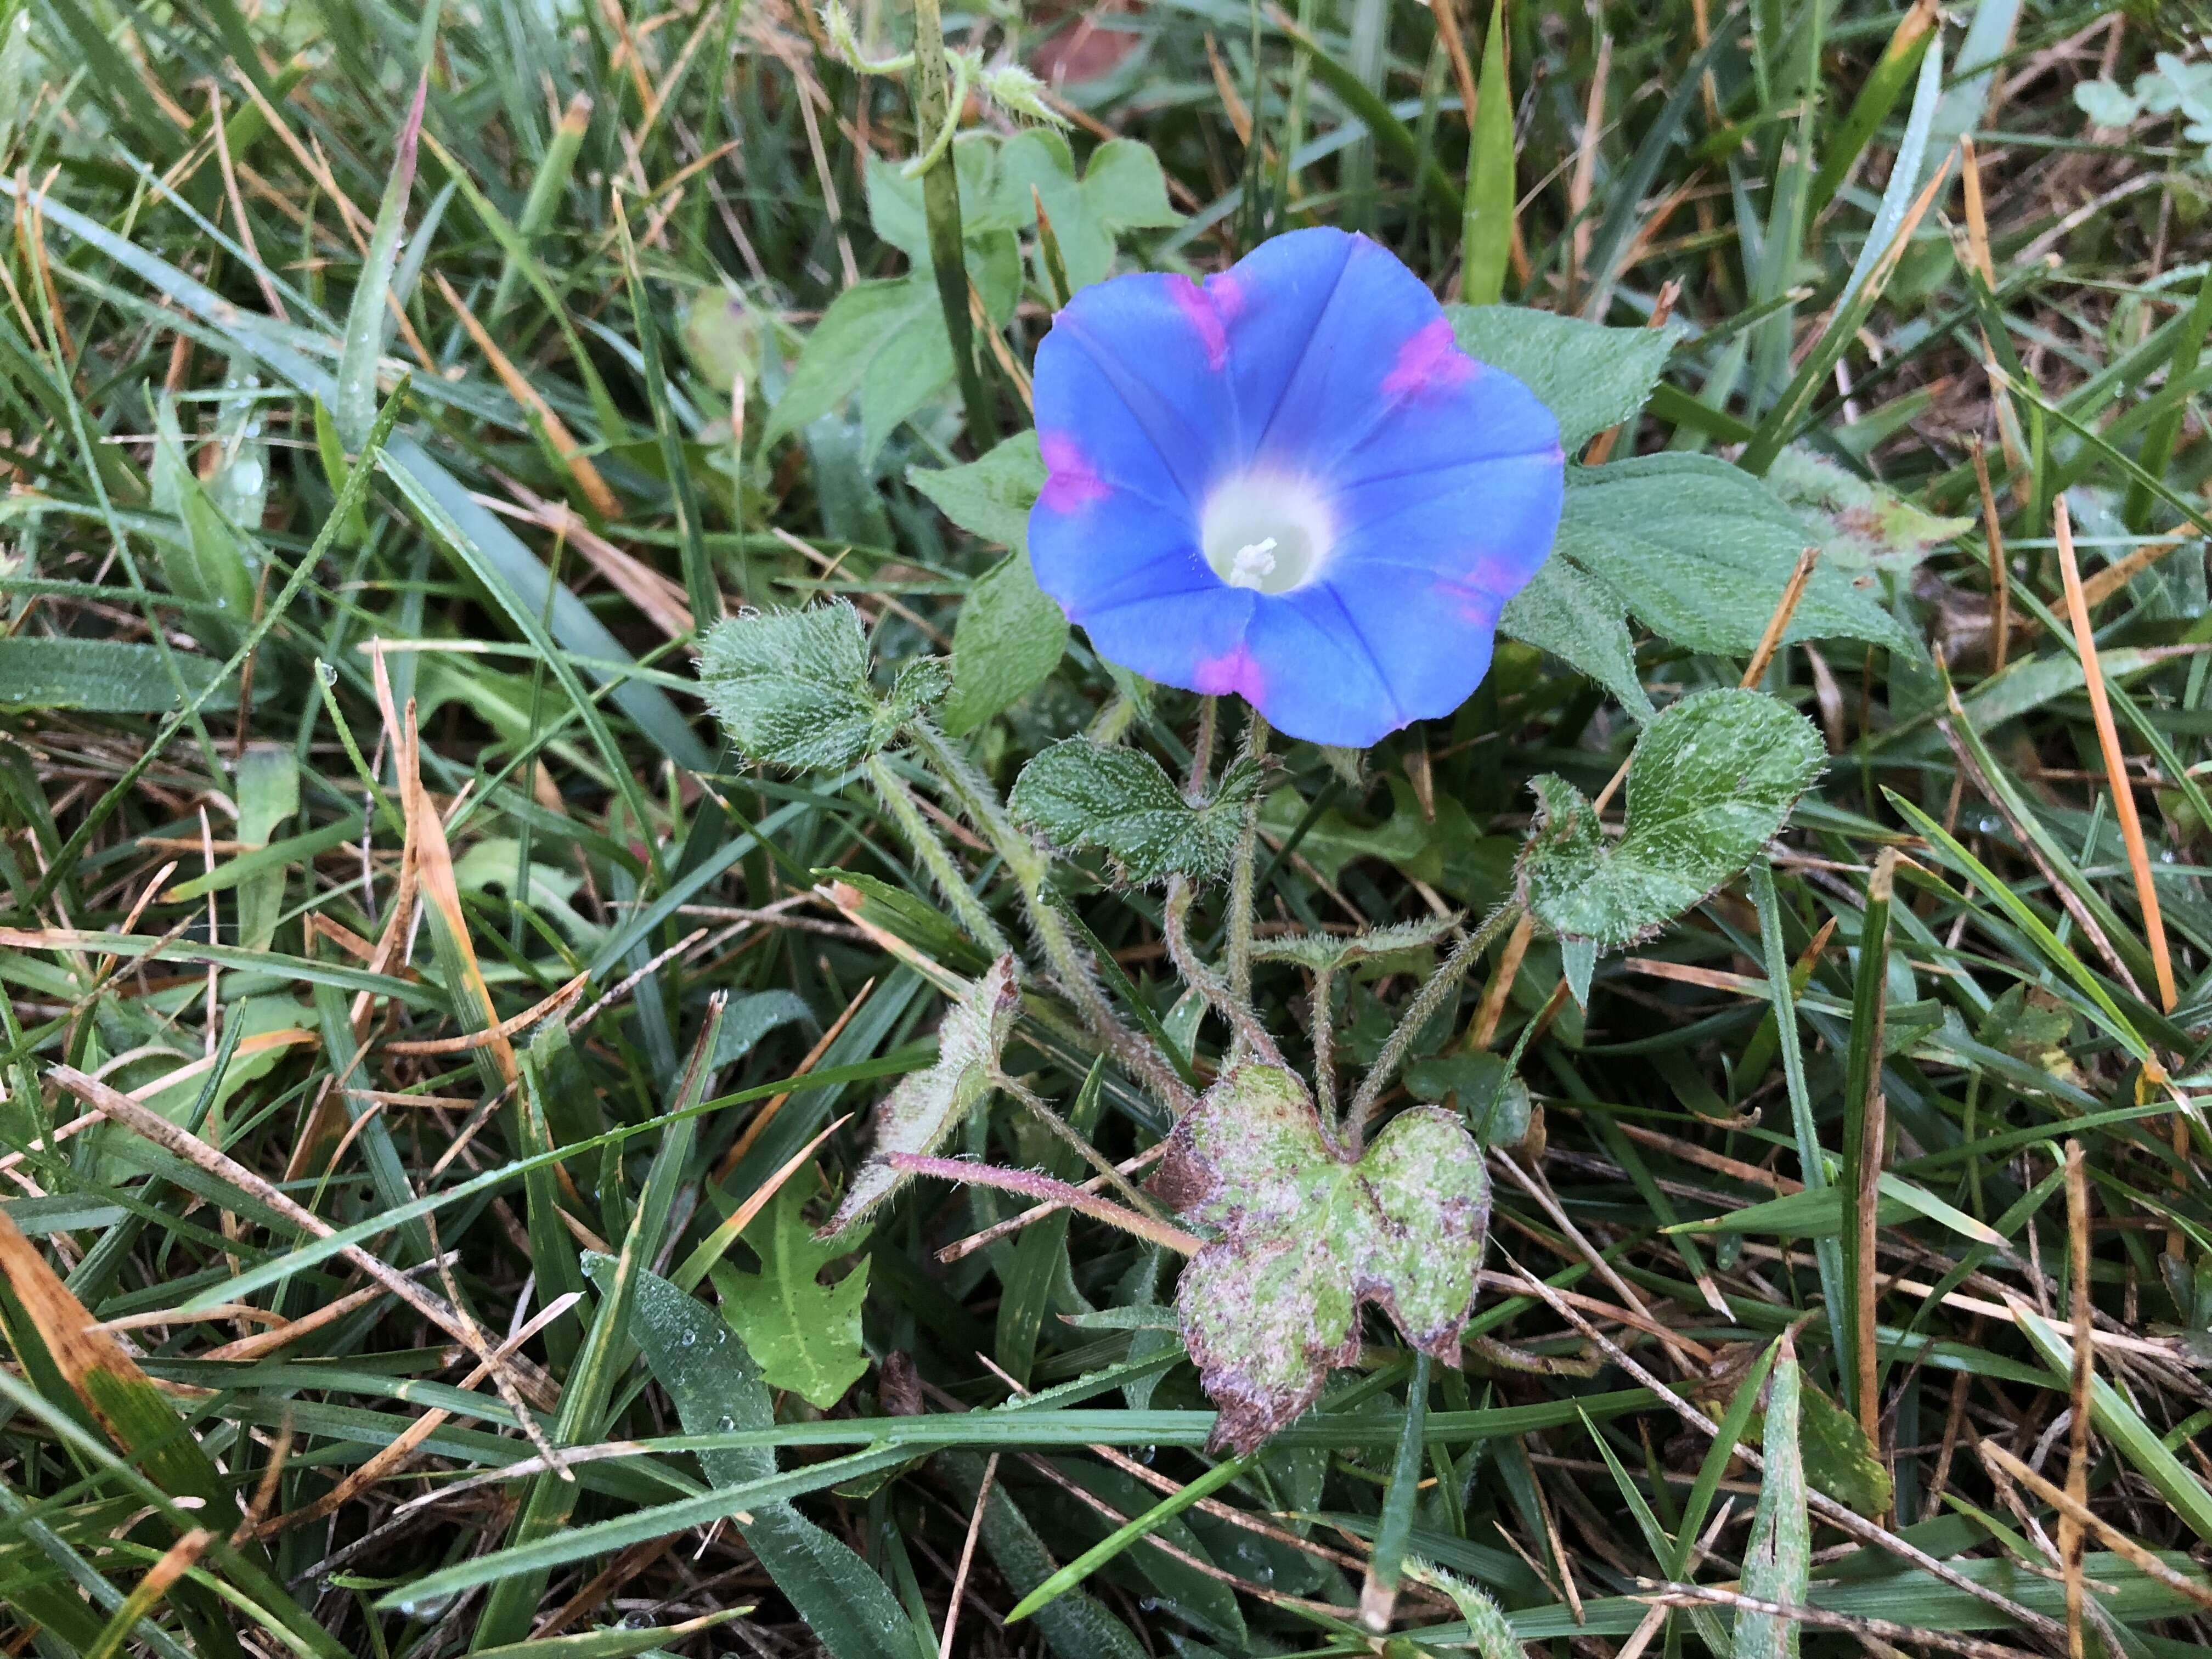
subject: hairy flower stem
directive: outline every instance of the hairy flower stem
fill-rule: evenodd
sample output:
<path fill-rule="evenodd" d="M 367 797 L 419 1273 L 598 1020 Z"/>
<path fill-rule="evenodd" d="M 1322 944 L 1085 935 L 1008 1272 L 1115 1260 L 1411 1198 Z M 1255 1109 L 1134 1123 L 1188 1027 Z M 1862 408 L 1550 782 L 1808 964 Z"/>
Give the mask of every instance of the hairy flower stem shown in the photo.
<path fill-rule="evenodd" d="M 1516 901 L 1504 903 L 1462 939 L 1411 1000 L 1352 1101 L 1346 1122 L 1350 1153 L 1357 1157 L 1382 1097 L 1394 1079 L 1413 1039 L 1493 940 L 1518 918 L 1521 907 Z"/>
<path fill-rule="evenodd" d="M 1231 1026 L 1233 1036 L 1232 1061 L 1250 1059 L 1269 1065 L 1283 1064 L 1279 1049 L 1248 1002 L 1237 1000 L 1218 975 L 1200 959 L 1188 939 L 1188 915 L 1194 897 L 1189 878 L 1180 873 L 1171 876 L 1164 911 L 1164 935 L 1170 957 L 1182 980 L 1194 989 Z"/>
<path fill-rule="evenodd" d="M 1030 1171 L 1009 1170 L 955 1159 L 894 1152 L 888 1161 L 903 1173 L 995 1188 L 1042 1202 L 1055 1203 L 1105 1222 L 1185 1256 L 1195 1255 L 1205 1242 L 1193 1235 L 1093 1195 L 1074 1186 Z"/>
<path fill-rule="evenodd" d="M 945 48 L 939 0 L 915 0 L 915 97 L 918 131 L 934 136 L 922 160 L 924 204 L 932 264 L 960 385 L 969 436 L 979 448 L 989 446 L 995 435 L 995 419 L 977 364 L 969 306 L 969 289 L 957 167 L 949 159 L 951 124 L 958 118 L 953 101 L 951 65 Z"/>
<path fill-rule="evenodd" d="M 1227 957 L 1230 995 L 1240 1008 L 1251 1008 L 1251 958 L 1254 924 L 1255 864 L 1259 842 L 1258 824 L 1263 792 L 1255 790 L 1246 805 L 1243 825 L 1231 872 Z M 1267 720 L 1255 709 L 1251 712 L 1241 758 L 1257 763 L 1264 759 L 1269 732 Z"/>
<path fill-rule="evenodd" d="M 1180 1115 L 1194 1098 L 1166 1056 L 1151 1042 L 1123 1025 L 1099 987 L 1084 951 L 1069 931 L 1048 887 L 1049 860 L 1011 820 L 989 782 L 929 720 L 917 717 L 908 728 L 911 738 L 962 808 L 988 840 L 1018 883 L 1036 942 L 1064 991 L 1075 1004 L 1095 1038 L 1159 1100 Z"/>
<path fill-rule="evenodd" d="M 993 1078 L 994 1084 L 1026 1109 L 1042 1125 L 1078 1154 L 1108 1184 L 1121 1194 L 1134 1209 L 1157 1220 L 1166 1218 L 1158 1205 L 1091 1144 L 1068 1121 L 1021 1082 L 1000 1072 Z"/>
<path fill-rule="evenodd" d="M 946 847 L 890 763 L 880 753 L 870 757 L 867 763 L 871 782 L 962 924 L 994 958 L 1010 953 L 1012 948 L 986 908 L 973 892 Z"/>
<path fill-rule="evenodd" d="M 1318 1110 L 1323 1124 L 1334 1136 L 1336 1127 L 1336 1084 L 1333 1036 L 1332 994 L 1335 969 L 1324 966 L 1315 972 L 1310 1002 L 1310 1031 L 1313 1055 L 1313 1079 Z"/>

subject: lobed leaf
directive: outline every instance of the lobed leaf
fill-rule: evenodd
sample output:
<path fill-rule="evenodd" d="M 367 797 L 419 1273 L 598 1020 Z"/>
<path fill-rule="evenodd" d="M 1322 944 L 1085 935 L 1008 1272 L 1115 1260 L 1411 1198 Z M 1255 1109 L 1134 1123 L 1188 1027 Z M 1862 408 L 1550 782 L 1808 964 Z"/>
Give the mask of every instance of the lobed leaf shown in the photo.
<path fill-rule="evenodd" d="M 869 685 L 867 640 L 859 613 L 848 602 L 840 599 L 802 611 L 744 611 L 720 623 L 703 639 L 698 666 L 704 700 L 745 757 L 794 769 L 836 769 L 850 764 L 883 744 L 896 724 Z"/>
<path fill-rule="evenodd" d="M 834 1407 L 867 1369 L 869 1359 L 861 1344 L 860 1316 L 868 1284 L 868 1261 L 864 1258 L 836 1285 L 824 1285 L 817 1276 L 822 1267 L 844 1253 L 839 1246 L 822 1243 L 803 1217 L 807 1194 L 801 1181 L 789 1179 L 742 1235 L 763 1263 L 759 1273 L 746 1273 L 724 1262 L 709 1269 L 726 1319 L 744 1341 L 770 1387 L 795 1391 L 818 1410 Z"/>

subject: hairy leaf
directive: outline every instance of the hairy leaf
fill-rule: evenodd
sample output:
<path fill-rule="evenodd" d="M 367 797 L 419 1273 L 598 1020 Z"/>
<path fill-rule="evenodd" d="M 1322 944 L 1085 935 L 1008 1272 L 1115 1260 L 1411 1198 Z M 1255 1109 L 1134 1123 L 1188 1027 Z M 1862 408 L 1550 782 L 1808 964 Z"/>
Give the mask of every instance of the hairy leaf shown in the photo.
<path fill-rule="evenodd" d="M 1548 558 L 1529 583 L 1509 601 L 1499 617 L 1498 629 L 1505 635 L 1544 650 L 1606 687 L 1637 720 L 1648 722 L 1656 712 L 1638 677 L 1633 648 L 1626 621 L 1626 605 L 1619 597 L 1564 558 Z"/>
<path fill-rule="evenodd" d="M 1455 925 L 1456 916 L 1430 917 L 1343 935 L 1313 933 L 1283 936 L 1255 942 L 1253 952 L 1255 960 L 1291 962 L 1315 972 L 1336 969 L 1354 961 L 1367 961 L 1424 949 L 1442 939 Z"/>
<path fill-rule="evenodd" d="M 1014 814 L 1066 851 L 1095 846 L 1110 855 L 1125 879 L 1143 884 L 1177 872 L 1207 878 L 1224 872 L 1234 854 L 1244 805 L 1257 790 L 1262 775 L 1257 763 L 1240 761 L 1227 768 L 1211 801 L 1193 807 L 1157 762 L 1140 751 L 1077 738 L 1058 742 L 1039 753 L 1023 771 L 1009 799 Z"/>
<path fill-rule="evenodd" d="M 1743 1562 L 1742 1589 L 1750 1597 L 1796 1606 L 1805 1601 L 1810 1567 L 1810 1539 L 1804 1471 L 1799 1444 L 1800 1381 L 1798 1364 L 1787 1340 L 1774 1368 L 1766 1411 L 1763 1449 L 1765 1468 Z M 1796 1659 L 1801 1642 L 1797 1622 L 1740 1609 L 1735 1617 L 1734 1632 L 1737 1659 Z"/>
<path fill-rule="evenodd" d="M 866 1294 L 868 1262 L 865 1257 L 834 1286 L 823 1285 L 818 1271 L 843 1252 L 836 1245 L 821 1243 L 803 1217 L 807 1194 L 802 1182 L 788 1180 L 742 1236 L 762 1261 L 762 1272 L 748 1274 L 723 1261 L 709 1270 L 726 1319 L 742 1339 L 770 1386 L 795 1391 L 820 1410 L 833 1407 L 866 1370 L 869 1359 L 861 1345 L 861 1308 Z"/>
<path fill-rule="evenodd" d="M 1556 549 L 1612 589 L 1632 613 L 1658 633 L 1698 651 L 1746 656 L 1758 646 L 1805 546 L 1814 538 L 1804 519 L 1747 472 L 1711 457 L 1667 453 L 1570 472 Z M 1824 564 L 1814 570 L 1784 636 L 1790 641 L 1845 636 L 1918 657 L 1920 646 L 1850 571 Z"/>
<path fill-rule="evenodd" d="M 932 501 L 952 523 L 984 541 L 1025 552 L 1028 518 L 1047 477 L 1034 429 L 1007 438 L 975 462 L 951 468 L 908 467 L 907 480 Z"/>
<path fill-rule="evenodd" d="M 955 626 L 951 694 L 943 712 L 945 731 L 957 737 L 974 729 L 1027 695 L 1051 674 L 1066 649 L 1069 627 L 1058 605 L 1038 586 L 1026 553 L 1017 550 L 978 580 L 963 605 Z"/>
<path fill-rule="evenodd" d="M 1590 804 L 1571 785 L 1552 775 L 1534 780 L 1542 818 L 1523 848 L 1518 872 L 1521 893 L 1536 919 L 1565 939 L 1587 939 L 1610 949 L 1636 941 L 1695 904 L 1747 865 L 1780 829 L 1794 803 L 1819 772 L 1825 757 L 1820 737 L 1809 721 L 1771 696 L 1727 688 L 1692 695 L 1670 708 L 1648 727 L 1634 751 L 1626 787 L 1627 832 L 1610 848 Z"/>
<path fill-rule="evenodd" d="M 891 1153 L 932 1153 L 991 1092 L 991 1080 L 1020 1001 L 1012 957 L 1002 957 L 948 1009 L 938 1030 L 939 1059 L 926 1070 L 908 1074 L 878 1107 L 873 1118 L 874 1144 L 831 1221 L 821 1231 L 823 1239 L 841 1238 L 908 1180 L 890 1162 Z"/>
<path fill-rule="evenodd" d="M 1459 346 L 1479 362 L 1508 373 L 1527 385 L 1559 420 L 1562 448 L 1572 457 L 1599 433 L 1636 416 L 1656 385 L 1677 337 L 1674 330 L 1607 327 L 1571 317 L 1506 305 L 1446 307 Z"/>
<path fill-rule="evenodd" d="M 798 611 L 745 611 L 717 625 L 703 640 L 698 669 L 704 700 L 746 757 L 796 769 L 843 768 L 880 745 L 896 726 L 897 718 L 878 700 L 868 681 L 868 644 L 860 614 L 842 599 Z"/>
<path fill-rule="evenodd" d="M 1472 1306 L 1489 1216 L 1490 1185 L 1481 1152 L 1451 1113 L 1419 1106 L 1396 1116 L 1355 1162 L 1330 1142 L 1302 1081 L 1280 1066 L 1245 1065 L 1227 1073 L 1174 1129 L 1154 1189 L 1183 1215 L 1221 1231 L 1184 1268 L 1176 1297 L 1185 1342 L 1220 1413 L 1213 1441 L 1246 1453 L 1312 1404 L 1330 1366 L 1348 1364 L 1359 1352 L 1358 1310 L 1370 1302 L 1383 1309 L 1413 1346 L 1456 1366 L 1462 1329 Z"/>

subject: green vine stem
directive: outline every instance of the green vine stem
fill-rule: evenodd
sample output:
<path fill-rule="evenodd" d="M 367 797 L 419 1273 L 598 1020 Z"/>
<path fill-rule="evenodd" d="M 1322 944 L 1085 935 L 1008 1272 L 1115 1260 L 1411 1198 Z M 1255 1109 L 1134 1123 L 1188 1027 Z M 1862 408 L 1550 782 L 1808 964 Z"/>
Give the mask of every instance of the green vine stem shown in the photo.
<path fill-rule="evenodd" d="M 1382 1097 L 1395 1076 L 1415 1036 L 1489 946 L 1520 915 L 1521 905 L 1516 901 L 1502 905 L 1462 939 L 1409 1002 L 1347 1109 L 1345 1123 L 1350 1154 L 1356 1157 L 1364 1140 L 1366 1129 L 1378 1112 Z"/>
<path fill-rule="evenodd" d="M 1010 953 L 1012 947 L 986 908 L 969 886 L 953 858 L 889 761 L 880 753 L 870 757 L 867 764 L 871 783 L 963 925 L 994 958 Z"/>
<path fill-rule="evenodd" d="M 1251 963 L 1259 817 L 1263 793 L 1256 790 L 1247 804 L 1231 874 L 1227 953 L 1230 995 L 1241 1008 L 1251 1007 Z M 1267 720 L 1255 709 L 1251 712 L 1241 758 L 1259 762 L 1264 760 L 1269 733 Z"/>
<path fill-rule="evenodd" d="M 915 97 L 919 131 L 939 135 L 919 161 L 932 264 L 960 385 L 969 435 L 980 450 L 989 446 L 995 437 L 995 420 L 975 359 L 957 166 L 943 164 L 968 87 L 964 64 L 958 77 L 960 97 L 957 102 L 952 94 L 953 75 L 945 46 L 939 0 L 915 0 Z"/>
<path fill-rule="evenodd" d="M 1012 821 L 990 784 L 931 720 L 918 717 L 907 728 L 909 737 L 965 813 L 984 834 L 1018 884 L 1036 940 L 1062 989 L 1075 1005 L 1094 1036 L 1162 1103 L 1180 1116 L 1196 1099 L 1158 1047 L 1122 1024 L 1101 989 L 1083 950 L 1070 933 L 1047 888 L 1050 866 L 1045 854 Z"/>

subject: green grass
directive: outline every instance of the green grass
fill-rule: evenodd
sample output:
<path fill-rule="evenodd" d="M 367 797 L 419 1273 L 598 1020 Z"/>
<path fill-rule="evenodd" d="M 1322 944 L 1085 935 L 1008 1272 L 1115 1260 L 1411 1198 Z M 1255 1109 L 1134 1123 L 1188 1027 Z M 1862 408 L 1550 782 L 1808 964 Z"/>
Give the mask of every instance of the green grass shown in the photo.
<path fill-rule="evenodd" d="M 814 1654 L 1103 1656 L 1502 1650 L 1471 1583 L 1554 1654 L 1619 1652 L 1665 1582 L 1802 1589 L 1808 1654 L 1954 1640 L 2064 1651 L 2062 1512 L 1976 1449 L 1985 1440 L 2087 1504 L 2088 1650 L 2156 1658 L 2203 1649 L 2212 1534 L 2212 601 L 2206 578 L 2212 174 L 2175 113 L 2092 130 L 2073 88 L 2200 53 L 2190 7 L 1975 0 L 1938 19 L 1863 0 L 1480 8 L 1455 15 L 1477 118 L 1431 8 L 1368 0 L 951 13 L 941 32 L 984 70 L 1062 63 L 1076 177 L 1027 137 L 1053 222 L 954 185 L 988 139 L 902 182 L 933 136 L 904 71 L 862 73 L 793 5 L 0 3 L 0 1648 L 44 1656 Z M 1643 709 L 1741 679 L 1747 653 L 1692 649 L 1640 623 L 1605 684 L 1514 641 L 1464 708 L 1346 758 L 1287 743 L 1233 883 L 1119 891 L 1101 854 L 1048 865 L 995 805 L 1046 744 L 1084 731 L 1126 738 L 1180 778 L 1241 732 L 1235 710 L 1116 676 L 998 565 L 1019 517 L 909 480 L 1022 432 L 1030 355 L 1066 290 L 1103 268 L 1217 270 L 1267 234 L 1313 222 L 1364 228 L 1437 289 L 1638 328 L 1668 302 L 1681 337 L 1612 459 L 1688 451 L 1739 463 L 1802 502 L 1810 477 L 1878 487 L 1820 522 L 1879 553 L 1843 596 L 1934 657 L 1835 637 L 1784 645 L 1758 683 L 1820 726 L 1828 764 L 1768 854 L 1648 940 L 1581 963 L 1499 923 L 1400 1060 L 1409 1094 L 1533 1119 L 1499 1169 L 1486 1277 L 1458 1368 L 1414 1354 L 1380 1317 L 1313 1410 L 1244 1457 L 1208 1451 L 1216 1419 L 1172 1324 L 1176 1255 L 1066 1212 L 941 1259 L 1028 1201 L 981 1184 L 912 1183 L 835 1249 L 808 1243 L 867 1151 L 869 1109 L 933 1063 L 949 997 L 1008 939 L 1107 969 L 1066 999 L 1032 988 L 1004 1064 L 1027 1085 L 956 1123 L 943 1152 L 1070 1182 L 1152 1150 L 1231 1045 L 1170 959 L 1186 933 L 1304 1066 L 1316 977 L 1269 940 L 1496 910 L 1547 773 L 1595 798 L 1632 750 Z M 831 596 L 859 606 L 882 663 L 951 652 L 953 737 L 811 774 L 748 764 L 701 702 L 693 617 Z M 1437 934 L 1328 970 L 1337 1063 L 1372 1066 L 1445 945 Z M 1650 1655 L 1778 1651 L 1781 1624 L 1683 1597 L 1645 1634 Z M 2061 578 L 2064 497 L 2110 710 L 2090 697 Z M 2128 757 L 2158 904 L 2146 914 L 2099 727 Z M 1801 1449 L 1753 1466 L 1774 1366 L 1797 1380 Z M 2098 1333 L 2084 1440 L 2067 1414 L 2078 1283 Z M 879 59 L 915 45 L 914 11 L 868 6 L 854 25 Z M 1099 1038 L 1103 1010 L 1164 1053 L 1151 1073 Z M 1809 1580 L 1775 1565 L 1811 1488 Z M 1003 76 L 963 131 L 1012 136 Z M 952 343 L 940 374 L 896 367 L 921 337 Z M 1995 661 L 1992 548 L 2014 626 Z"/>

